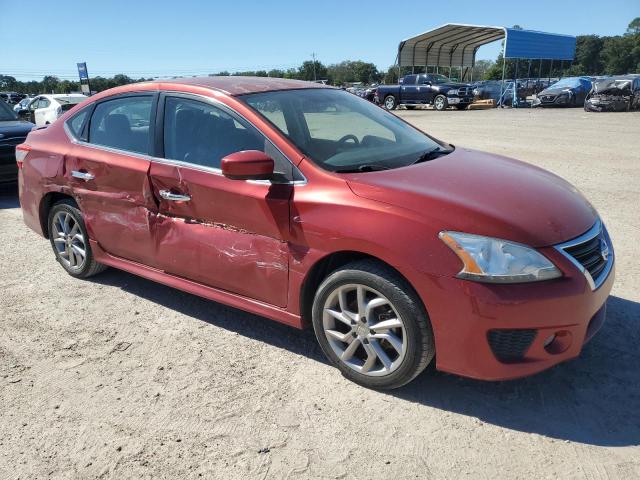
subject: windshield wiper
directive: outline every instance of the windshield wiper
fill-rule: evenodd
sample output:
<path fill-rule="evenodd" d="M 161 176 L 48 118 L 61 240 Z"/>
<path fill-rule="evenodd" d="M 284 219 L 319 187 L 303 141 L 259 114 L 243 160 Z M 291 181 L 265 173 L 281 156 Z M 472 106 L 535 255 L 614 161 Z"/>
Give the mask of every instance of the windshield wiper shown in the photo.
<path fill-rule="evenodd" d="M 387 170 L 391 168 L 386 166 L 377 164 L 365 164 L 357 166 L 334 170 L 334 172 L 339 173 L 348 173 L 367 172 Z"/>
<path fill-rule="evenodd" d="M 430 150 L 423 152 L 411 165 L 415 164 L 434 159 L 442 155 L 445 155 L 450 153 L 454 150 L 450 149 L 444 149 L 438 146 Z"/>

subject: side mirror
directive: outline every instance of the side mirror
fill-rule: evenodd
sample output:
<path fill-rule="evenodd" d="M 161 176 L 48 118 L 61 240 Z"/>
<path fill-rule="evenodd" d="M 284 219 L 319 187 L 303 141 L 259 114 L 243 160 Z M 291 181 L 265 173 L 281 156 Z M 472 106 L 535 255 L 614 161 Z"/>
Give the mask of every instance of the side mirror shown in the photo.
<path fill-rule="evenodd" d="M 221 166 L 222 174 L 229 179 L 238 180 L 268 180 L 272 178 L 274 171 L 274 163 L 273 159 L 261 151 L 253 150 L 247 150 L 233 153 L 223 158 L 221 162 Z"/>
<path fill-rule="evenodd" d="M 430 81 L 426 80 L 422 82 L 422 85 L 430 86 L 433 84 Z"/>

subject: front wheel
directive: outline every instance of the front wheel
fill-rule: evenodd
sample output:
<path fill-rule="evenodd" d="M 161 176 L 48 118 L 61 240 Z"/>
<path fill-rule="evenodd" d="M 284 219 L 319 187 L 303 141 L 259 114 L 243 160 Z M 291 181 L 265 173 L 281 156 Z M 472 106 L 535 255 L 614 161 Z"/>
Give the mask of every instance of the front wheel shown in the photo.
<path fill-rule="evenodd" d="M 397 106 L 397 101 L 394 95 L 388 95 L 384 100 L 384 107 L 388 110 L 394 110 Z"/>
<path fill-rule="evenodd" d="M 435 353 L 434 339 L 430 322 L 422 304 L 406 281 L 391 269 L 375 261 L 365 260 L 351 263 L 335 271 L 322 282 L 315 296 L 313 307 L 313 324 L 316 337 L 323 351 L 331 363 L 338 368 L 345 377 L 368 388 L 383 389 L 397 388 L 409 382 L 422 372 L 431 361 Z"/>
<path fill-rule="evenodd" d="M 81 212 L 73 200 L 62 200 L 51 208 L 48 219 L 48 230 L 50 240 L 56 259 L 69 274 L 78 278 L 87 278 L 102 271 L 107 267 L 95 261 L 91 249 L 88 236 Z"/>
<path fill-rule="evenodd" d="M 447 98 L 443 95 L 440 95 L 436 96 L 433 103 L 434 107 L 437 111 L 441 111 L 446 110 L 447 106 L 448 108 L 448 103 Z"/>

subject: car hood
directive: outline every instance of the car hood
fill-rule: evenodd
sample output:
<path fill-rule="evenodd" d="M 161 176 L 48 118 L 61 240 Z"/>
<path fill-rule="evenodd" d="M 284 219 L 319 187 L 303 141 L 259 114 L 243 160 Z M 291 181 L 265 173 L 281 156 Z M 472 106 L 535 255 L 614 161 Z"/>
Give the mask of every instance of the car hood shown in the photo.
<path fill-rule="evenodd" d="M 433 85 L 434 88 L 441 89 L 450 89 L 454 88 L 456 89 L 464 87 L 470 87 L 470 85 L 468 84 L 463 83 L 449 82 L 450 83 L 437 84 Z"/>
<path fill-rule="evenodd" d="M 562 87 L 558 88 L 550 88 L 542 90 L 538 95 L 538 96 L 545 95 L 558 95 L 565 92 L 570 92 L 575 90 L 574 88 L 570 87 Z"/>
<path fill-rule="evenodd" d="M 552 173 L 526 163 L 500 156 L 473 150 L 458 148 L 452 153 L 424 163 L 397 169 L 348 175 L 347 183 L 356 195 L 411 210 L 425 217 L 425 222 L 441 230 L 453 230 L 511 240 L 537 247 L 552 245 L 575 238 L 592 227 L 597 218 L 597 213 L 587 200 L 570 184 Z"/>
<path fill-rule="evenodd" d="M 20 120 L 9 120 L 7 121 L 0 121 L 0 139 L 13 137 L 26 136 L 32 129 L 35 125 L 29 122 Z"/>

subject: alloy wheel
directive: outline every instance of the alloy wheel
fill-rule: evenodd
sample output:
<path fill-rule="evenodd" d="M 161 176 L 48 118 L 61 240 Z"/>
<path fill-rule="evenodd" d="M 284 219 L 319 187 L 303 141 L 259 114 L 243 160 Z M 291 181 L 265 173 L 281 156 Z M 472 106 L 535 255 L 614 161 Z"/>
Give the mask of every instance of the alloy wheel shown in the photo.
<path fill-rule="evenodd" d="M 435 106 L 437 110 L 441 110 L 444 109 L 445 103 L 444 98 L 440 96 L 437 96 L 435 100 Z"/>
<path fill-rule="evenodd" d="M 359 284 L 346 284 L 338 287 L 328 296 L 323 309 L 323 325 L 324 333 L 333 351 L 342 363 L 359 373 L 369 376 L 385 376 L 396 370 L 403 362 L 407 348 L 407 338 L 403 321 L 391 302 L 383 295 L 370 287 Z"/>
<path fill-rule="evenodd" d="M 392 96 L 388 96 L 385 100 L 384 102 L 387 109 L 392 110 L 395 106 L 395 100 Z"/>
<path fill-rule="evenodd" d="M 65 211 L 60 211 L 55 214 L 52 224 L 52 234 L 54 247 L 59 260 L 64 263 L 67 267 L 76 270 L 81 270 L 85 264 L 86 258 L 86 244 L 85 239 L 79 224 L 71 214 Z"/>

